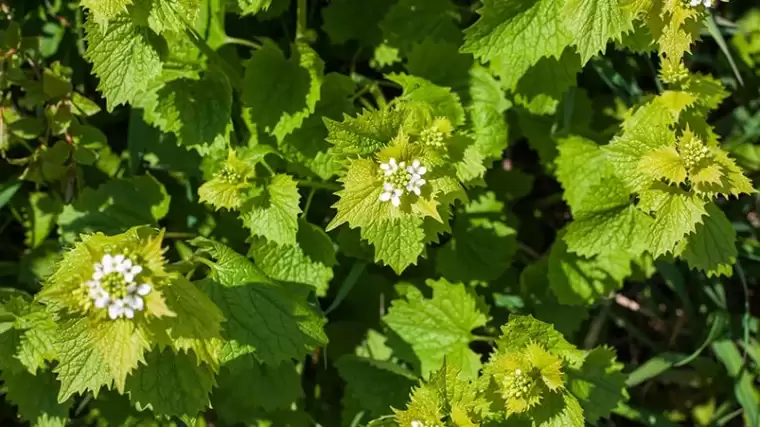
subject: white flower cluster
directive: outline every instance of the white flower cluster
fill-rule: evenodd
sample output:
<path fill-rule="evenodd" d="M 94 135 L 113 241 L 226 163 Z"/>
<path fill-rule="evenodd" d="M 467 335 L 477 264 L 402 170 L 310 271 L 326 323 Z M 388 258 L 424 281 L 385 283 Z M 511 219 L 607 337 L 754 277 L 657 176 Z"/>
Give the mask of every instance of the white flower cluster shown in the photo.
<path fill-rule="evenodd" d="M 390 158 L 388 163 L 381 163 L 380 166 L 385 177 L 385 181 L 383 185 L 383 191 L 378 199 L 383 202 L 390 201 L 393 206 L 399 206 L 404 191 L 415 194 L 419 196 L 421 193 L 421 188 L 426 182 L 423 177 L 428 169 L 418 160 L 414 160 L 408 167 L 405 162 L 397 162 L 395 158 Z"/>
<path fill-rule="evenodd" d="M 417 420 L 413 420 L 411 423 L 411 427 L 436 427 L 436 425 L 434 424 L 427 424 Z"/>
<path fill-rule="evenodd" d="M 692 7 L 696 7 L 702 4 L 707 8 L 711 8 L 713 4 L 713 0 L 690 0 L 690 6 Z"/>
<path fill-rule="evenodd" d="M 152 288 L 148 283 L 139 284 L 134 280 L 144 270 L 141 266 L 134 263 L 122 254 L 117 255 L 105 254 L 99 263 L 94 264 L 94 272 L 91 279 L 86 284 L 89 290 L 88 294 L 97 309 L 107 309 L 109 318 L 116 319 L 123 317 L 132 319 L 136 311 L 144 310 L 144 302 L 143 297 L 150 293 Z"/>

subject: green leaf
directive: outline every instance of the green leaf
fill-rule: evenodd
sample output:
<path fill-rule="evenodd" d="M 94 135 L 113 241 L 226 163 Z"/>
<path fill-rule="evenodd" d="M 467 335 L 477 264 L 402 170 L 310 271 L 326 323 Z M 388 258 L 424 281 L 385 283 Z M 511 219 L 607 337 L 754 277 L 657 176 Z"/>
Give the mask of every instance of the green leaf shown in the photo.
<path fill-rule="evenodd" d="M 549 393 L 539 406 L 530 411 L 536 427 L 585 427 L 583 410 L 577 399 L 571 395 L 564 393 Z"/>
<path fill-rule="evenodd" d="M 370 154 L 387 145 L 398 133 L 405 119 L 405 112 L 400 109 L 385 108 L 378 110 L 365 110 L 355 117 L 344 116 L 343 121 L 339 122 L 326 118 L 324 122 L 328 132 L 327 141 L 334 145 L 337 153 L 343 156 L 356 155 L 365 155 Z"/>
<path fill-rule="evenodd" d="M 169 212 L 170 197 L 163 186 L 156 179 L 149 175 L 144 175 L 130 178 L 110 180 L 101 185 L 96 189 L 86 188 L 73 204 L 65 206 L 58 218 L 59 233 L 64 241 L 71 243 L 75 241 L 79 234 L 98 231 L 108 234 L 117 234 L 137 225 L 155 224 Z"/>
<path fill-rule="evenodd" d="M 568 47 L 559 58 L 549 57 L 542 58 L 525 73 L 519 80 L 515 89 L 515 102 L 534 114 L 552 115 L 556 112 L 557 107 L 568 89 L 576 85 L 576 76 L 582 69 L 580 57 Z"/>
<path fill-rule="evenodd" d="M 587 63 L 591 57 L 604 52 L 609 41 L 614 40 L 620 41 L 623 34 L 633 30 L 632 17 L 624 7 L 622 1 L 618 0 L 567 0 L 562 12 L 565 17 L 566 28 L 573 34 L 574 43 L 582 57 L 582 64 Z"/>
<path fill-rule="evenodd" d="M 517 249 L 516 231 L 507 225 L 503 214 L 504 204 L 496 200 L 494 193 L 489 192 L 482 195 L 476 200 L 472 200 L 464 210 L 463 215 L 459 215 L 453 229 L 452 239 L 438 250 L 436 260 L 436 271 L 448 280 L 465 282 L 474 281 L 493 281 L 503 274 L 512 262 L 512 257 Z"/>
<path fill-rule="evenodd" d="M 403 406 L 412 387 L 416 383 L 416 378 L 412 373 L 390 361 L 383 361 L 349 355 L 343 355 L 335 364 L 341 377 L 346 381 L 346 393 L 350 394 L 363 408 L 368 410 L 371 417 L 377 417 L 391 413 L 391 408 Z"/>
<path fill-rule="evenodd" d="M 69 399 L 59 403 L 57 397 L 61 385 L 56 382 L 53 373 L 49 371 L 40 372 L 35 375 L 25 372 L 12 373 L 4 370 L 0 376 L 7 390 L 6 398 L 18 407 L 19 413 L 23 419 L 36 426 L 63 427 L 67 424 L 69 409 L 73 402 Z"/>
<path fill-rule="evenodd" d="M 261 48 L 255 51 L 246 66 L 242 100 L 249 109 L 252 121 L 280 140 L 303 124 L 304 119 L 313 113 L 320 96 L 324 65 L 315 52 L 307 44 L 297 43 L 292 47 L 291 57 L 287 60 L 281 50 L 271 41 L 265 38 Z"/>
<path fill-rule="evenodd" d="M 579 136 L 572 136 L 560 140 L 558 147 L 559 154 L 556 160 L 556 176 L 564 188 L 563 196 L 572 210 L 574 215 L 584 212 L 593 212 L 599 210 L 599 206 L 608 207 L 624 204 L 628 201 L 628 195 L 614 186 L 613 196 L 607 195 L 608 191 L 599 191 L 600 184 L 607 184 L 611 179 L 616 181 L 614 167 L 607 159 L 605 154 L 595 142 Z M 602 197 L 603 201 L 597 200 Z"/>
<path fill-rule="evenodd" d="M 322 28 L 328 36 L 332 44 L 344 44 L 351 40 L 356 40 L 361 46 L 372 47 L 382 42 L 382 34 L 378 24 L 393 3 L 389 0 L 369 0 L 358 2 L 351 0 L 334 0 L 321 10 L 323 21 Z"/>
<path fill-rule="evenodd" d="M 422 225 L 422 221 L 418 218 L 393 218 L 391 219 L 381 219 L 361 229 L 361 238 L 371 243 L 375 250 L 375 262 L 380 262 L 391 267 L 397 274 L 401 274 L 408 266 L 416 264 L 419 257 L 424 251 L 425 247 L 423 242 L 425 235 Z"/>
<path fill-rule="evenodd" d="M 483 0 L 483 6 L 477 11 L 481 18 L 474 24 L 465 30 L 465 42 L 462 48 L 463 52 L 471 53 L 482 62 L 490 62 L 491 67 L 500 77 L 504 86 L 513 89 L 520 77 L 543 57 L 559 58 L 564 50 L 572 41 L 572 36 L 565 28 L 560 15 L 562 3 L 552 0 L 518 0 L 507 2 L 496 0 Z"/>
<path fill-rule="evenodd" d="M 185 31 L 187 26 L 186 23 L 192 26 L 198 18 L 201 6 L 201 0 L 136 0 L 135 5 L 135 9 L 141 9 L 137 14 L 147 14 L 147 22 L 150 28 L 155 32 L 160 34 L 166 31 L 177 33 L 181 33 Z"/>
<path fill-rule="evenodd" d="M 459 52 L 459 44 L 427 37 L 420 42 L 415 44 L 408 53 L 406 67 L 409 74 L 423 78 L 439 86 L 449 87 L 457 93 L 462 94 L 466 92 L 470 83 L 469 78 L 470 71 L 473 67 L 473 56 Z M 440 64 L 446 64 L 445 68 Z"/>
<path fill-rule="evenodd" d="M 215 368 L 218 366 L 220 357 L 222 323 L 225 317 L 218 307 L 210 300 L 209 296 L 184 277 L 180 276 L 174 278 L 171 284 L 162 289 L 166 305 L 175 316 L 165 316 L 153 321 L 149 326 L 162 346 L 168 346 L 178 353 L 187 353 L 191 351 L 198 359 L 198 363 L 203 362 Z"/>
<path fill-rule="evenodd" d="M 479 356 L 469 349 L 469 343 L 473 338 L 471 330 L 485 325 L 488 319 L 477 299 L 461 284 L 452 284 L 442 279 L 437 281 L 429 280 L 425 283 L 434 290 L 431 299 L 424 298 L 420 291 L 413 289 L 406 293 L 406 299 L 393 300 L 387 315 L 383 317 L 383 321 L 410 346 L 419 362 L 422 376 L 425 377 L 442 366 L 444 359 L 449 363 L 461 368 L 463 375 L 469 378 L 475 378 L 481 365 Z"/>
<path fill-rule="evenodd" d="M 584 257 L 592 257 L 596 255 L 611 255 L 623 253 L 628 253 L 631 257 L 640 254 L 646 250 L 648 245 L 647 236 L 653 222 L 652 218 L 647 215 L 630 203 L 627 203 L 596 211 L 579 213 L 567 227 L 564 239 L 569 251 Z M 601 185 L 595 189 L 599 195 L 612 195 L 609 187 Z"/>
<path fill-rule="evenodd" d="M 90 390 L 96 397 L 102 386 L 110 389 L 113 384 L 120 393 L 124 391 L 127 377 L 141 362 L 145 363 L 144 354 L 150 347 L 148 338 L 142 330 L 136 327 L 132 321 L 125 319 L 112 320 L 81 318 L 65 320 L 61 323 L 59 336 L 56 344 L 59 364 L 54 370 L 61 385 L 57 400 L 62 403 L 75 394 L 83 394 Z"/>
<path fill-rule="evenodd" d="M 392 74 L 385 76 L 390 80 L 395 82 L 401 86 L 403 91 L 402 95 L 397 99 L 422 105 L 426 108 L 433 117 L 444 117 L 448 118 L 453 126 L 457 127 L 463 124 L 465 119 L 465 113 L 458 96 L 448 88 L 436 85 L 422 78 L 403 74 Z"/>
<path fill-rule="evenodd" d="M 281 154 L 286 160 L 293 162 L 288 166 L 300 174 L 308 176 L 314 174 L 321 179 L 326 180 L 337 174 L 341 168 L 341 164 L 335 153 L 335 148 L 327 142 L 328 132 L 325 126 L 324 119 L 340 119 L 344 113 L 353 113 L 355 108 L 351 99 L 356 85 L 350 78 L 336 73 L 329 73 L 325 77 L 319 102 L 317 103 L 314 114 L 305 119 L 302 126 L 278 141 L 278 147 Z"/>
<path fill-rule="evenodd" d="M 623 365 L 615 361 L 615 352 L 607 347 L 599 347 L 588 352 L 582 367 L 576 370 L 572 369 L 568 371 L 567 388 L 579 401 L 583 409 L 583 415 L 588 423 L 594 424 L 601 418 L 609 417 L 610 413 L 621 403 L 627 401 L 626 382 L 627 376 L 621 372 Z"/>
<path fill-rule="evenodd" d="M 100 80 L 98 88 L 104 95 L 107 100 L 108 111 L 112 111 L 116 106 L 130 102 L 150 87 L 151 82 L 161 74 L 162 62 L 154 37 L 147 28 L 134 26 L 129 16 L 121 15 L 108 23 L 107 29 L 97 26 L 90 20 L 85 25 L 87 48 L 85 55 L 86 59 L 93 63 L 93 72 Z"/>
<path fill-rule="evenodd" d="M 333 267 L 337 264 L 335 248 L 331 239 L 321 228 L 300 219 L 296 238 L 297 244 L 292 246 L 280 245 L 269 242 L 262 238 L 254 238 L 248 253 L 248 256 L 254 259 L 257 266 L 266 274 L 273 279 L 304 284 L 314 287 L 318 296 L 324 296 L 333 277 Z"/>
<path fill-rule="evenodd" d="M 583 351 L 577 349 L 564 338 L 561 333 L 555 330 L 552 325 L 535 319 L 531 315 L 526 316 L 511 314 L 507 323 L 501 327 L 502 334 L 497 341 L 499 353 L 506 354 L 513 352 L 519 352 L 526 348 L 530 343 L 538 344 L 545 350 L 552 354 L 556 354 L 566 360 L 570 366 L 577 367 L 582 366 L 585 356 Z"/>
<path fill-rule="evenodd" d="M 413 425 L 414 422 L 434 425 L 449 416 L 456 426 L 469 427 L 478 425 L 472 421 L 488 412 L 490 404 L 477 389 L 477 382 L 471 382 L 460 374 L 459 369 L 452 364 L 447 363 L 439 370 L 431 374 L 430 379 L 422 383 L 412 391 L 410 401 L 404 411 L 395 410 L 395 420 L 399 426 Z"/>
<path fill-rule="evenodd" d="M 730 221 L 719 207 L 712 202 L 705 207 L 706 215 L 703 223 L 697 225 L 695 231 L 688 236 L 685 249 L 682 255 L 692 269 L 697 269 L 705 272 L 708 277 L 719 276 L 731 276 L 738 252 L 736 246 L 736 233 Z"/>
<path fill-rule="evenodd" d="M 254 236 L 261 236 L 278 245 L 295 245 L 298 228 L 298 215 L 301 211 L 299 204 L 300 197 L 296 183 L 289 175 L 279 174 L 272 177 L 260 193 L 244 202 L 241 210 L 241 218 L 244 224 Z"/>
<path fill-rule="evenodd" d="M 82 0 L 81 5 L 90 10 L 94 20 L 100 25 L 104 27 L 107 25 L 110 20 L 127 11 L 127 6 L 132 4 L 132 0 Z"/>
<path fill-rule="evenodd" d="M 223 367 L 217 379 L 218 384 L 214 391 L 212 398 L 213 407 L 225 422 L 230 424 L 246 422 L 256 417 L 261 410 L 272 411 L 288 408 L 302 396 L 301 377 L 293 363 L 285 362 L 272 366 L 260 363 L 250 356 L 243 356 L 230 362 Z M 245 377 L 245 381 L 240 380 Z"/>
<path fill-rule="evenodd" d="M 325 320 L 308 302 L 308 288 L 296 284 L 272 282 L 248 259 L 223 245 L 206 239 L 197 239 L 192 242 L 214 258 L 213 267 L 207 279 L 199 284 L 222 310 L 227 320 L 224 335 L 227 341 L 222 351 L 222 361 L 226 362 L 251 352 L 261 362 L 274 366 L 284 361 L 299 359 L 316 347 L 328 343 L 323 328 Z"/>
<path fill-rule="evenodd" d="M 170 351 L 154 350 L 147 354 L 145 364 L 133 373 L 127 381 L 126 387 L 131 401 L 135 403 L 139 409 L 147 408 L 162 416 L 194 416 L 209 406 L 209 394 L 215 384 L 213 371 L 209 365 L 197 363 L 194 355 L 181 353 L 177 354 Z"/>
<path fill-rule="evenodd" d="M 25 244 L 31 248 L 39 247 L 49 235 L 53 228 L 56 219 L 62 208 L 61 200 L 46 192 L 34 192 L 29 194 L 28 217 L 29 224 L 26 225 L 25 240 Z"/>
<path fill-rule="evenodd" d="M 679 185 L 684 182 L 687 176 L 687 171 L 679 153 L 674 147 L 663 147 L 647 153 L 640 159 L 640 170 L 649 175 L 655 180 L 664 179 L 669 183 L 675 185 Z"/>
<path fill-rule="evenodd" d="M 211 144 L 227 141 L 232 105 L 232 89 L 225 75 L 219 72 L 207 72 L 199 79 L 182 78 L 169 82 L 157 91 L 156 98 L 143 106 L 145 120 L 165 132 L 176 134 L 178 144 L 187 148 L 195 148 L 206 151 Z"/>
<path fill-rule="evenodd" d="M 574 305 L 590 304 L 601 298 L 607 297 L 612 292 L 622 287 L 623 280 L 631 274 L 630 257 L 626 252 L 613 252 L 603 255 L 587 258 L 570 253 L 564 241 L 560 238 L 553 243 L 549 258 L 549 281 L 553 291 L 561 304 Z"/>
<path fill-rule="evenodd" d="M 455 19 L 458 15 L 455 5 L 450 0 L 400 0 L 393 4 L 383 18 L 379 25 L 382 31 L 384 41 L 390 46 L 405 52 L 409 51 L 414 43 L 420 42 L 429 37 L 433 39 L 459 43 L 461 36 Z"/>
<path fill-rule="evenodd" d="M 697 196 L 677 188 L 660 185 L 641 193 L 640 205 L 645 211 L 654 213 L 654 220 L 651 224 L 647 239 L 649 252 L 655 258 L 670 252 L 674 252 L 678 244 L 682 241 L 684 237 L 694 232 L 698 224 L 702 223 L 702 217 L 708 214 L 705 209 L 706 202 Z"/>

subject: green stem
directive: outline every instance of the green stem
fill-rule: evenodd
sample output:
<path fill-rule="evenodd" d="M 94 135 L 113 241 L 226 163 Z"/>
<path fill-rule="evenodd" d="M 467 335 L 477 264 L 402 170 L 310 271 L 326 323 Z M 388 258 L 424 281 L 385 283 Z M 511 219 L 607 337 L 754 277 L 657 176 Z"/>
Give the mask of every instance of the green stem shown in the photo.
<path fill-rule="evenodd" d="M 340 190 L 340 186 L 336 184 L 327 182 L 318 182 L 306 180 L 298 180 L 297 185 L 302 187 L 335 191 Z"/>
<path fill-rule="evenodd" d="M 301 218 L 305 218 L 309 210 L 312 200 L 317 189 L 313 187 L 311 187 L 310 191 L 308 196 L 303 210 L 301 214 Z"/>
<path fill-rule="evenodd" d="M 238 88 L 243 88 L 243 79 L 241 75 L 215 51 L 211 48 L 205 40 L 198 34 L 196 30 L 187 25 L 186 26 L 186 33 L 190 40 L 202 53 L 208 57 L 211 63 L 221 69 L 227 76 L 230 80 L 233 87 Z"/>
<path fill-rule="evenodd" d="M 356 260 L 352 266 L 351 269 L 341 285 L 335 299 L 329 307 L 325 311 L 326 316 L 339 307 L 342 302 L 348 295 L 364 271 L 368 262 Z"/>
<path fill-rule="evenodd" d="M 235 44 L 252 48 L 253 49 L 261 49 L 261 44 L 254 41 L 233 37 L 227 36 L 224 41 L 224 44 Z"/>
<path fill-rule="evenodd" d="M 185 232 L 164 232 L 164 237 L 168 239 L 189 239 L 197 237 L 197 233 Z"/>
<path fill-rule="evenodd" d="M 474 341 L 491 342 L 496 342 L 497 340 L 497 338 L 488 336 L 476 335 L 472 337 L 473 342 Z"/>
<path fill-rule="evenodd" d="M 304 38 L 306 34 L 307 28 L 307 15 L 308 9 L 306 0 L 297 0 L 297 18 L 296 37 L 296 41 Z"/>

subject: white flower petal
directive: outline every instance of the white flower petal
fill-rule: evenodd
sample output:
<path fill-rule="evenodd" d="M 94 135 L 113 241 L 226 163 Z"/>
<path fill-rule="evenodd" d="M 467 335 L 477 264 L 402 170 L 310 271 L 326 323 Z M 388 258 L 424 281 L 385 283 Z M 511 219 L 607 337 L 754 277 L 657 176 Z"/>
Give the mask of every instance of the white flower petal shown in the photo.
<path fill-rule="evenodd" d="M 415 159 L 412 164 L 412 167 L 416 168 L 415 169 L 420 167 L 420 161 Z"/>
<path fill-rule="evenodd" d="M 109 306 L 108 310 L 108 314 L 111 319 L 116 319 L 120 317 L 121 317 L 124 312 L 124 308 L 121 306 L 119 306 L 114 303 Z"/>
<path fill-rule="evenodd" d="M 94 304 L 96 308 L 102 309 L 108 306 L 110 299 L 107 294 L 97 299 L 95 299 Z"/>
<path fill-rule="evenodd" d="M 129 302 L 129 306 L 133 309 L 137 311 L 142 311 L 144 308 L 144 299 L 139 296 L 132 296 Z"/>
<path fill-rule="evenodd" d="M 101 263 L 104 266 L 109 265 L 113 263 L 113 256 L 112 256 L 109 254 L 105 254 L 102 258 Z"/>
<path fill-rule="evenodd" d="M 393 186 L 390 183 L 386 182 L 383 185 L 383 189 L 387 192 L 389 192 L 393 190 Z"/>
<path fill-rule="evenodd" d="M 381 163 L 380 166 L 380 168 L 384 170 L 388 170 L 390 167 L 389 165 L 385 163 Z"/>
<path fill-rule="evenodd" d="M 379 200 L 383 202 L 386 202 L 390 200 L 391 196 L 391 192 L 384 192 L 379 196 Z"/>
<path fill-rule="evenodd" d="M 388 162 L 389 165 L 393 166 L 397 165 L 396 160 L 395 158 L 390 158 Z"/>
<path fill-rule="evenodd" d="M 123 311 L 125 316 L 130 319 L 134 318 L 134 310 L 130 307 L 124 307 Z"/>
<path fill-rule="evenodd" d="M 418 187 L 414 187 L 411 191 L 418 196 L 421 194 L 420 188 Z"/>
<path fill-rule="evenodd" d="M 113 262 L 117 264 L 121 264 L 125 259 L 125 257 L 123 254 L 119 254 L 113 257 Z"/>
<path fill-rule="evenodd" d="M 391 202 L 394 207 L 398 207 L 400 204 L 400 198 L 397 196 L 395 195 L 391 198 Z"/>
<path fill-rule="evenodd" d="M 427 168 L 423 166 L 417 169 L 417 174 L 420 175 L 420 176 L 425 174 L 427 170 Z"/>
<path fill-rule="evenodd" d="M 145 296 L 149 293 L 151 292 L 152 288 L 150 284 L 144 283 L 140 285 L 139 285 L 136 293 L 141 296 Z"/>
<path fill-rule="evenodd" d="M 132 294 L 136 292 L 137 290 L 138 285 L 134 283 L 130 284 L 126 287 L 126 290 L 128 294 Z"/>

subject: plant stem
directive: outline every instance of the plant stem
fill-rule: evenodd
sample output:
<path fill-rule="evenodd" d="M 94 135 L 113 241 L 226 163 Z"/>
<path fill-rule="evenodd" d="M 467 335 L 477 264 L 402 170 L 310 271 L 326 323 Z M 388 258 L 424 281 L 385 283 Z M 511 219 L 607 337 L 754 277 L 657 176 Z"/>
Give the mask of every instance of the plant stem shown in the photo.
<path fill-rule="evenodd" d="M 310 191 L 308 196 L 303 210 L 301 214 L 301 218 L 305 218 L 309 210 L 312 200 L 317 189 L 313 187 L 311 187 Z"/>
<path fill-rule="evenodd" d="M 261 49 L 261 44 L 254 41 L 233 37 L 227 36 L 224 41 L 224 44 L 235 44 L 252 48 L 253 49 Z"/>
<path fill-rule="evenodd" d="M 297 19 L 296 36 L 296 40 L 299 40 L 305 37 L 307 29 L 307 15 L 308 9 L 306 0 L 297 0 Z"/>
<path fill-rule="evenodd" d="M 472 337 L 472 340 L 476 341 L 489 342 L 495 342 L 497 339 L 498 338 L 487 336 L 476 335 Z"/>
<path fill-rule="evenodd" d="M 318 182 L 306 180 L 298 180 L 297 185 L 304 187 L 318 189 L 322 189 L 332 191 L 336 191 L 342 188 L 338 185 L 333 183 L 325 182 Z"/>

